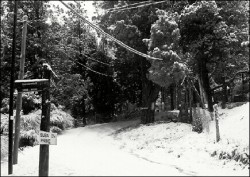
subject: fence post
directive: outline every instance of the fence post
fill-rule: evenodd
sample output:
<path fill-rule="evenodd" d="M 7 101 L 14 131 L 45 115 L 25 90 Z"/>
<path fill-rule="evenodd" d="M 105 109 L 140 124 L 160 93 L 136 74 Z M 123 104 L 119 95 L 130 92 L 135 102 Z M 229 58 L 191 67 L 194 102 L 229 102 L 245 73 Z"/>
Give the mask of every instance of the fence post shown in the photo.
<path fill-rule="evenodd" d="M 219 118 L 218 111 L 218 105 L 216 104 L 212 107 L 214 107 L 215 117 L 215 121 L 216 135 L 216 141 L 217 143 L 220 139 L 219 127 L 219 123 L 218 118 Z"/>

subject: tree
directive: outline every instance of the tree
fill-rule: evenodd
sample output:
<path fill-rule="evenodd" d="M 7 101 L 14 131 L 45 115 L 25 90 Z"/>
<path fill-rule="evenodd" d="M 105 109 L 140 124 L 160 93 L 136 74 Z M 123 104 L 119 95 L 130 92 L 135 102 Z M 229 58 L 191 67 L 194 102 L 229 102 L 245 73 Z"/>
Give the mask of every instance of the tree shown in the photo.
<path fill-rule="evenodd" d="M 231 37 L 230 42 L 225 46 L 221 46 L 224 51 L 221 57 L 221 61 L 214 64 L 212 76 L 219 85 L 221 85 L 223 94 L 222 101 L 222 108 L 225 108 L 225 104 L 228 100 L 227 87 L 230 87 L 232 93 L 232 89 L 235 85 L 232 78 L 236 78 L 241 75 L 238 73 L 247 73 L 249 70 L 249 48 L 242 47 L 241 44 L 248 40 L 249 36 L 249 28 L 248 24 L 249 16 L 249 2 L 245 1 L 215 1 L 220 9 L 219 13 L 223 20 L 228 25 L 227 31 L 227 35 Z M 214 87 L 218 89 L 220 87 Z"/>
<path fill-rule="evenodd" d="M 136 9 L 130 9 L 125 11 L 121 11 L 106 13 L 103 15 L 96 18 L 103 30 L 109 33 L 126 44 L 135 49 L 144 53 L 147 53 L 147 47 L 142 40 L 150 36 L 150 32 L 151 24 L 157 20 L 156 8 L 166 8 L 172 6 L 167 3 L 163 3 L 152 6 L 147 6 Z M 116 49 L 115 56 L 118 60 L 123 61 L 123 60 L 131 62 L 137 64 L 134 68 L 137 72 L 133 77 L 138 77 L 138 71 L 140 71 L 140 87 L 130 87 L 138 90 L 139 93 L 140 89 L 142 95 L 140 100 L 140 106 L 143 108 L 142 113 L 141 122 L 145 124 L 149 123 L 154 121 L 154 104 L 158 96 L 160 86 L 154 83 L 147 77 L 148 73 L 148 69 L 151 64 L 146 59 L 129 52 L 119 46 L 108 43 L 108 44 Z M 123 6 L 125 4 L 131 4 L 136 2 L 134 1 L 120 1 L 118 2 L 105 2 L 101 3 L 99 7 L 101 7 L 104 9 Z M 126 87 L 126 85 L 123 86 Z"/>
<path fill-rule="evenodd" d="M 206 2 L 204 1 L 200 1 L 186 7 L 182 12 L 179 23 L 180 25 L 181 42 L 180 43 L 182 47 L 184 52 L 190 52 L 193 56 L 195 73 L 197 73 L 199 78 L 201 82 L 201 86 L 204 91 L 205 97 L 208 103 L 208 109 L 211 113 L 213 110 L 212 96 L 211 92 L 209 80 L 209 71 L 208 64 L 212 62 L 212 58 L 213 59 L 221 60 L 220 56 L 224 50 L 222 46 L 226 46 L 231 38 L 226 36 L 226 32 L 227 26 L 219 14 L 219 10 L 216 3 L 213 1 Z"/>
<path fill-rule="evenodd" d="M 163 87 L 169 87 L 173 83 L 177 83 L 184 78 L 186 67 L 184 63 L 182 58 L 181 49 L 179 46 L 180 35 L 178 26 L 177 22 L 178 22 L 178 13 L 167 12 L 162 10 L 159 10 L 156 12 L 158 16 L 158 20 L 152 25 L 151 30 L 151 34 L 150 39 L 144 39 L 144 42 L 147 44 L 150 55 L 163 59 L 162 61 L 151 61 L 151 66 L 149 69 L 149 78 L 153 81 L 159 85 Z"/>
<path fill-rule="evenodd" d="M 15 71 L 14 78 L 17 79 L 19 68 L 20 53 L 21 45 L 22 25 L 21 21 L 22 21 L 24 15 L 28 15 L 28 24 L 29 22 L 28 28 L 27 39 L 28 37 L 27 44 L 26 61 L 25 72 L 35 63 L 35 54 L 42 54 L 38 52 L 41 48 L 35 46 L 41 46 L 40 39 L 42 38 L 47 26 L 45 22 L 45 8 L 46 1 L 42 1 L 38 2 L 34 1 L 18 1 L 17 4 L 18 11 L 17 18 L 18 23 L 17 24 L 16 46 L 17 50 L 17 55 L 15 63 Z M 0 3 L 3 10 L 1 13 L 1 72 L 5 73 L 1 79 L 1 94 L 3 98 L 8 96 L 9 78 L 11 67 L 10 63 L 11 59 L 11 45 L 10 45 L 12 33 L 13 23 L 13 9 L 14 5 L 13 1 L 5 1 Z"/>

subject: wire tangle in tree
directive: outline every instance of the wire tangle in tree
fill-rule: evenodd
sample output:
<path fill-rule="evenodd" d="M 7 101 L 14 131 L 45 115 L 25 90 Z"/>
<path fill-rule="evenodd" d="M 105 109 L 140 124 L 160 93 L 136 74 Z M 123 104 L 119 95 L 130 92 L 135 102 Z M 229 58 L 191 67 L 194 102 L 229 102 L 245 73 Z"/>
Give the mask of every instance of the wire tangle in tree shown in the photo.
<path fill-rule="evenodd" d="M 98 31 L 104 36 L 110 39 L 118 44 L 123 47 L 130 51 L 139 55 L 146 58 L 154 60 L 162 60 L 162 59 L 154 57 L 148 55 L 138 51 L 128 46 L 122 42 L 118 40 L 112 36 L 105 32 L 100 28 L 90 22 L 80 15 L 73 9 L 66 4 L 61 0 L 59 1 L 64 5 L 80 18 L 86 23 L 96 30 Z"/>

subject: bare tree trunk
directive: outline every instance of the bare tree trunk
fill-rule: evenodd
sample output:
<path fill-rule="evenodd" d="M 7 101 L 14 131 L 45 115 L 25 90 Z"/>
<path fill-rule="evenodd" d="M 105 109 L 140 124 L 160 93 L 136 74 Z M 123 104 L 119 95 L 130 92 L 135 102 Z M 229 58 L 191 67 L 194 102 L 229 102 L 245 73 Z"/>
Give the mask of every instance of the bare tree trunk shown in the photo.
<path fill-rule="evenodd" d="M 174 91 L 175 95 L 175 109 L 178 110 L 178 86 L 179 85 L 175 84 L 175 93 Z"/>
<path fill-rule="evenodd" d="M 158 94 L 160 90 L 160 86 L 159 86 L 155 84 L 151 81 L 147 80 L 146 79 L 143 85 L 142 96 L 142 110 L 141 123 L 143 124 L 152 123 L 154 122 L 154 118 L 155 102 L 158 96 Z"/>
<path fill-rule="evenodd" d="M 225 77 L 223 75 L 222 79 L 223 79 L 222 83 L 223 81 L 222 94 L 223 94 L 222 101 L 222 105 L 221 105 L 223 110 L 224 109 L 226 108 L 227 96 L 227 86 L 225 81 Z"/>
<path fill-rule="evenodd" d="M 188 122 L 188 90 L 187 81 L 185 81 L 185 107 L 184 105 L 185 113 L 185 120 L 186 118 L 185 122 Z"/>
<path fill-rule="evenodd" d="M 193 98 L 198 98 L 198 102 L 199 101 L 202 108 L 204 109 L 205 108 L 204 103 L 202 100 L 202 99 L 201 95 L 200 95 L 192 81 L 190 79 L 191 88 L 192 86 L 193 90 L 192 88 L 194 95 L 196 95 L 196 97 L 194 96 L 195 97 Z M 194 100 L 194 102 L 196 102 L 195 99 Z"/>
<path fill-rule="evenodd" d="M 181 97 L 181 87 L 177 82 L 177 88 L 176 86 L 177 90 L 177 110 L 181 111 L 179 113 L 178 119 L 178 122 L 181 122 L 182 120 L 183 113 L 182 112 Z"/>
<path fill-rule="evenodd" d="M 213 112 L 213 107 L 211 91 L 209 83 L 209 79 L 208 72 L 206 65 L 207 59 L 206 57 L 202 57 L 198 59 L 199 71 L 199 75 L 198 75 L 200 79 L 202 88 L 204 89 L 204 94 L 206 102 L 207 100 L 208 106 L 208 110 L 209 112 Z"/>
<path fill-rule="evenodd" d="M 202 86 L 202 82 L 200 77 L 198 75 L 198 80 L 200 95 L 201 101 L 203 105 L 207 104 L 207 100 L 205 96 L 205 92 Z"/>
<path fill-rule="evenodd" d="M 192 104 L 193 100 L 191 99 L 193 98 L 192 94 L 193 96 L 192 91 L 191 83 L 188 84 L 189 90 L 189 112 L 190 110 L 189 116 L 189 120 L 191 124 L 193 122 L 192 115 Z"/>
<path fill-rule="evenodd" d="M 171 105 L 170 109 L 173 110 L 174 110 L 174 86 L 172 83 L 170 86 L 170 95 L 171 101 Z"/>

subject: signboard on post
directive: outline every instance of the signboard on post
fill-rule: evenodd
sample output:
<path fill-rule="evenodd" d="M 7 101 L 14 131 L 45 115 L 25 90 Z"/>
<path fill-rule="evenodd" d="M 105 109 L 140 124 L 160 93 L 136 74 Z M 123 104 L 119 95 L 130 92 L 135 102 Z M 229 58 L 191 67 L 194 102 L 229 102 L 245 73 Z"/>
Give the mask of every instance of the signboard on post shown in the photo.
<path fill-rule="evenodd" d="M 16 80 L 15 83 L 15 89 L 16 87 L 19 92 L 25 92 L 34 91 L 43 90 L 45 88 L 49 87 L 49 80 L 47 79 L 32 79 L 30 80 Z"/>
<path fill-rule="evenodd" d="M 57 133 L 46 132 L 44 131 L 40 131 L 39 134 L 39 138 L 38 138 L 40 146 L 41 144 L 46 145 L 57 145 Z"/>

